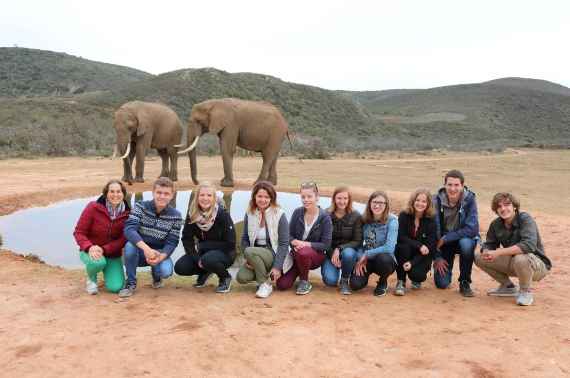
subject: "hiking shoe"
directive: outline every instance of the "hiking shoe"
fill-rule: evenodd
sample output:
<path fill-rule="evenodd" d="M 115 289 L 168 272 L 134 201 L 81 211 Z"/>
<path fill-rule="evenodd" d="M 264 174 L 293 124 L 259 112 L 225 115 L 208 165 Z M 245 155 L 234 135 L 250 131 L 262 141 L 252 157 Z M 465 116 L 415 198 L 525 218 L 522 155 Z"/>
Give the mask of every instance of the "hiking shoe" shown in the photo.
<path fill-rule="evenodd" d="M 340 283 L 340 293 L 343 295 L 348 295 L 352 294 L 352 291 L 349 284 L 349 279 L 347 278 L 341 278 Z"/>
<path fill-rule="evenodd" d="M 474 293 L 470 286 L 470 283 L 467 281 L 461 281 L 459 290 L 462 296 L 463 295 L 465 297 L 474 297 Z"/>
<path fill-rule="evenodd" d="M 512 283 L 510 283 L 505 285 L 503 284 L 501 285 L 497 288 L 491 289 L 487 291 L 487 295 L 491 296 L 506 297 L 513 297 L 518 295 L 518 291 L 516 286 Z"/>
<path fill-rule="evenodd" d="M 421 289 L 422 284 L 421 282 L 411 281 L 411 288 L 415 290 L 417 290 Z"/>
<path fill-rule="evenodd" d="M 98 294 L 98 287 L 97 282 L 92 281 L 91 279 L 87 278 L 86 283 L 86 292 L 91 295 L 95 295 Z"/>
<path fill-rule="evenodd" d="M 265 282 L 261 284 L 260 284 L 257 291 L 256 292 L 256 297 L 261 298 L 266 298 L 270 296 L 273 290 L 273 287 L 271 282 Z"/>
<path fill-rule="evenodd" d="M 211 273 L 207 272 L 209 273 L 203 273 L 199 274 L 197 280 L 195 284 L 193 284 L 193 287 L 198 288 L 202 288 L 206 286 L 206 283 L 211 274 Z"/>
<path fill-rule="evenodd" d="M 530 291 L 526 290 L 524 291 L 520 291 L 517 297 L 516 303 L 521 306 L 530 306 L 533 302 L 533 295 Z"/>
<path fill-rule="evenodd" d="M 157 281 L 155 281 L 153 280 L 152 284 L 152 288 L 155 289 L 159 289 L 163 287 L 164 285 L 164 283 L 162 279 L 161 279 Z"/>
<path fill-rule="evenodd" d="M 136 284 L 127 284 L 125 288 L 121 289 L 118 294 L 118 296 L 122 298 L 126 298 L 132 296 L 134 293 L 136 289 Z"/>
<path fill-rule="evenodd" d="M 300 280 L 296 290 L 296 294 L 299 295 L 305 295 L 309 293 L 311 291 L 312 287 L 312 286 L 310 282 L 305 280 Z"/>
<path fill-rule="evenodd" d="M 398 280 L 394 291 L 394 295 L 399 296 L 404 296 L 405 294 L 405 282 L 402 280 Z"/>
<path fill-rule="evenodd" d="M 231 280 L 232 280 L 231 276 L 228 276 L 228 277 L 221 279 L 216 289 L 216 293 L 226 293 L 230 292 L 231 286 Z"/>
<path fill-rule="evenodd" d="M 373 295 L 376 296 L 386 296 L 388 287 L 387 278 L 381 278 L 378 282 L 376 287 L 374 290 Z"/>

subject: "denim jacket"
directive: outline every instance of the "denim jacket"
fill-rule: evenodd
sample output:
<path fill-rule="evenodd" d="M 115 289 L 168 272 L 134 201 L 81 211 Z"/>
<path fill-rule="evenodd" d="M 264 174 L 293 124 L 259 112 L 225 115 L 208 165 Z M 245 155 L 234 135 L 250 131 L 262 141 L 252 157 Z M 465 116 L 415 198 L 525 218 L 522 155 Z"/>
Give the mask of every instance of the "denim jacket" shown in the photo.
<path fill-rule="evenodd" d="M 364 252 L 369 260 L 380 254 L 386 253 L 391 255 L 395 260 L 395 250 L 398 234 L 398 218 L 393 214 L 389 214 L 386 224 L 375 222 L 363 225 L 363 248 Z"/>

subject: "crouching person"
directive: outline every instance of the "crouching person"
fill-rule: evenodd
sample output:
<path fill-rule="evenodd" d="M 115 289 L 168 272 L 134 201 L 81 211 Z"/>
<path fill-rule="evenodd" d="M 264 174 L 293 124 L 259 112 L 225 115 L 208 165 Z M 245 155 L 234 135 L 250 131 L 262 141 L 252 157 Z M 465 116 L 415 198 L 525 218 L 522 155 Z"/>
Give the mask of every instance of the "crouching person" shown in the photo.
<path fill-rule="evenodd" d="M 124 232 L 127 240 L 124 250 L 124 259 L 127 278 L 126 287 L 119 292 L 119 297 L 130 297 L 135 291 L 137 284 L 136 273 L 137 267 L 151 266 L 152 278 L 152 287 L 157 289 L 163 286 L 163 279 L 171 276 L 173 272 L 173 264 L 170 257 L 178 244 L 180 231 L 182 224 L 181 213 L 169 205 L 174 196 L 174 183 L 166 177 L 160 177 L 153 184 L 153 200 L 137 202 L 125 224 Z"/>
<path fill-rule="evenodd" d="M 538 229 L 534 220 L 528 213 L 519 211 L 520 203 L 517 198 L 510 193 L 497 193 L 492 200 L 492 210 L 499 216 L 490 225 L 487 233 L 486 240 L 482 247 L 481 252 L 476 254 L 475 259 L 476 265 L 501 284 L 498 288 L 489 291 L 487 295 L 496 296 L 517 296 L 517 305 L 526 306 L 533 304 L 533 296 L 530 290 L 532 281 L 538 281 L 544 278 L 551 268 L 551 261 L 546 257 Z M 519 291 L 509 277 L 517 277 L 519 282 Z"/>
<path fill-rule="evenodd" d="M 272 184 L 266 181 L 260 181 L 253 188 L 248 209 L 244 217 L 243 230 L 241 241 L 241 247 L 247 261 L 239 270 L 236 278 L 239 283 L 245 284 L 255 280 L 258 286 L 256 294 L 257 298 L 267 298 L 273 291 L 272 280 L 280 279 L 285 258 L 289 252 L 289 225 L 285 214 L 276 201 L 277 194 Z"/>

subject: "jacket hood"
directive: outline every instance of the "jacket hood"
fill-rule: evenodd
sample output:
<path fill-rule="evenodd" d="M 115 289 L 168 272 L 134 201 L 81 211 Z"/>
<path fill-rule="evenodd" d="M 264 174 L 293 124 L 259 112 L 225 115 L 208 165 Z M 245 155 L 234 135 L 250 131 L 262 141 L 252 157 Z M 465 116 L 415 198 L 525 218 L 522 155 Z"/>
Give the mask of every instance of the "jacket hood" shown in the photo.
<path fill-rule="evenodd" d="M 466 186 L 464 186 L 464 188 L 461 202 L 464 203 L 468 201 L 473 199 L 477 195 Z M 447 203 L 447 196 L 445 191 L 445 187 L 441 187 L 438 191 L 437 197 L 439 198 L 441 204 L 442 203 Z"/>

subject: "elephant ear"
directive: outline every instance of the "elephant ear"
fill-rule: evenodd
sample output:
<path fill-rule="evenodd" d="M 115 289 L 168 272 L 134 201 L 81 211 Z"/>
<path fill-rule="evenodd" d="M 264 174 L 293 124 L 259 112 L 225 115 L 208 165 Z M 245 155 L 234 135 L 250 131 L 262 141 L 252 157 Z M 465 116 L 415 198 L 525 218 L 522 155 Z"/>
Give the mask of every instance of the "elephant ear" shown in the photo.
<path fill-rule="evenodd" d="M 142 138 L 144 140 L 146 148 L 150 148 L 153 136 L 153 131 L 150 119 L 150 115 L 147 110 L 143 109 L 139 109 L 136 116 L 138 123 L 137 130 L 136 134 L 138 138 Z"/>
<path fill-rule="evenodd" d="M 226 126 L 230 124 L 233 113 L 227 104 L 222 103 L 215 106 L 210 110 L 209 119 L 209 132 L 213 134 L 219 134 Z"/>

